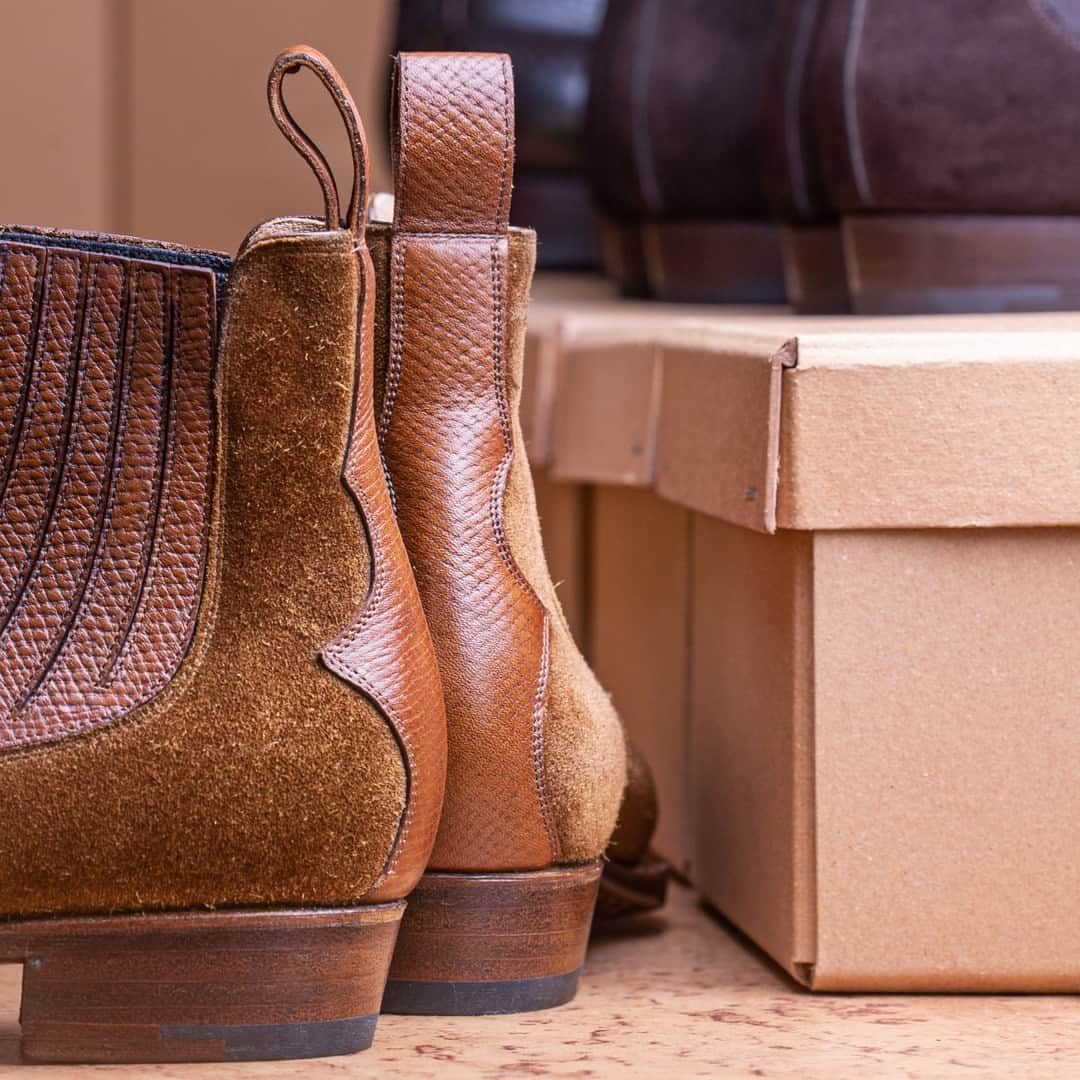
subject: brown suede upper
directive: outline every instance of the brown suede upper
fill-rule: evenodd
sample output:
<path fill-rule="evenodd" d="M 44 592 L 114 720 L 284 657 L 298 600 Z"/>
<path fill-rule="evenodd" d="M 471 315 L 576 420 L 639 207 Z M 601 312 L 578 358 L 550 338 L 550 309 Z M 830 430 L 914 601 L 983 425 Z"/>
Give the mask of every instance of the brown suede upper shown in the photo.
<path fill-rule="evenodd" d="M 189 387 L 172 408 L 208 418 L 186 442 L 200 444 L 206 480 L 200 489 L 180 455 L 168 457 L 151 485 L 124 487 L 130 498 L 156 499 L 158 519 L 171 520 L 162 490 L 172 485 L 195 503 L 187 517 L 206 521 L 195 630 L 178 669 L 152 700 L 101 720 L 89 692 L 68 695 L 65 732 L 45 727 L 41 739 L 18 735 L 0 755 L 0 916 L 269 904 L 331 905 L 401 898 L 420 877 L 436 831 L 445 759 L 445 722 L 434 654 L 393 515 L 376 442 L 372 401 L 372 275 L 359 218 L 367 160 L 353 102 L 324 57 L 295 49 L 279 58 L 270 92 L 280 98 L 281 75 L 305 65 L 328 83 L 353 135 L 359 192 L 343 228 L 328 193 L 328 222 L 279 218 L 252 232 L 228 274 L 224 321 L 214 377 L 193 378 L 185 348 L 195 316 L 181 305 L 159 360 L 174 387 Z M 66 237 L 55 240 L 75 264 L 83 251 L 127 273 L 127 262 L 177 263 L 205 282 L 200 254 L 118 238 Z M 189 582 L 194 575 L 174 548 L 152 541 L 148 585 L 113 605 L 115 626 L 145 626 L 152 635 L 168 624 L 148 609 L 157 572 L 168 582 Z M 83 504 L 103 472 L 121 476 L 141 445 L 117 437 L 112 455 L 83 453 L 74 435 L 65 452 Z M 117 592 L 90 561 L 85 591 L 45 596 L 73 610 L 72 626 L 80 625 L 80 604 Z M 106 531 L 109 546 L 139 550 L 135 531 Z M 17 668 L 5 663 L 0 680 L 11 697 L 23 692 Z M 78 369 L 80 352 L 47 347 L 49 361 Z M 85 407 L 98 425 L 119 414 L 100 405 L 100 394 Z M 62 573 L 81 546 L 68 544 L 55 572 Z M 108 611 L 91 613 L 101 636 L 110 629 Z M 212 336 L 214 320 L 205 303 L 198 309 Z M 293 122 L 283 108 L 276 113 L 284 130 Z M 51 629 L 42 619 L 34 643 Z M 195 353 L 208 366 L 212 348 Z"/>
<path fill-rule="evenodd" d="M 1080 8 L 1071 0 L 829 0 L 815 63 L 815 112 L 822 165 L 831 201 L 841 211 L 921 211 L 947 213 L 1077 214 L 1080 210 Z"/>

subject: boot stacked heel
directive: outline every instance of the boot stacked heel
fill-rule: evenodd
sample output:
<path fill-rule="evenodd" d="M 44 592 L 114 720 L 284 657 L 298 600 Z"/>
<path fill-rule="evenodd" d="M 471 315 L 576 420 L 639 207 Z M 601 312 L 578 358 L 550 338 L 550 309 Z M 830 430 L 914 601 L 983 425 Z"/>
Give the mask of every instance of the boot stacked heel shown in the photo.
<path fill-rule="evenodd" d="M 62 1063 L 129 1063 L 256 1060 L 340 1055 L 368 1048 L 373 1040 L 380 1003 L 404 906 L 402 902 L 377 906 L 322 910 L 230 911 L 28 920 L 0 923 L 0 962 L 23 963 L 21 1011 L 22 1055 L 27 1061 Z"/>
<path fill-rule="evenodd" d="M 383 1011 L 393 1013 L 463 1015 L 526 1012 L 558 1006 L 574 998 L 584 960 L 601 872 L 600 863 L 530 872 L 477 874 L 426 872 L 409 901 L 384 998 Z"/>

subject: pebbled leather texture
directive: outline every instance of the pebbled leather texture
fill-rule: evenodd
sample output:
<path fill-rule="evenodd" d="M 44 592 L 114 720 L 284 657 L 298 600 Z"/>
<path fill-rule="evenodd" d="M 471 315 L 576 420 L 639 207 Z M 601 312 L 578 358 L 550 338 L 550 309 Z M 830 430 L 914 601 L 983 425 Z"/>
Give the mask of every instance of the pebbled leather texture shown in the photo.
<path fill-rule="evenodd" d="M 390 301 L 391 343 L 379 429 L 399 520 L 432 630 L 444 686 L 448 729 L 448 773 L 442 820 L 431 861 L 432 868 L 475 871 L 537 868 L 559 860 L 559 845 L 544 780 L 542 725 L 549 684 L 551 617 L 513 559 L 506 540 L 503 501 L 514 450 L 505 374 L 507 229 L 513 162 L 513 93 L 508 58 L 492 54 L 413 54 L 399 57 L 396 90 L 396 181 Z"/>
<path fill-rule="evenodd" d="M 372 586 L 364 608 L 353 622 L 321 651 L 326 666 L 375 700 L 396 731 L 405 758 L 408 780 L 405 812 L 387 866 L 365 898 L 370 901 L 396 899 L 409 893 L 425 871 L 435 840 L 443 802 L 446 777 L 446 721 L 443 691 L 430 633 L 391 501 L 376 434 L 373 398 L 374 275 L 369 252 L 359 246 L 361 291 L 358 339 L 358 384 L 344 477 L 362 512 L 372 552 Z"/>
<path fill-rule="evenodd" d="M 183 264 L 182 254 L 149 250 L 137 258 L 107 243 L 95 251 L 76 236 L 12 233 L 0 240 L 0 455 L 4 467 L 0 503 L 0 750 L 29 746 L 93 730 L 129 713 L 161 690 L 175 674 L 193 635 L 205 574 L 211 484 L 217 283 L 212 268 Z M 177 264 L 154 261 L 165 253 Z"/>

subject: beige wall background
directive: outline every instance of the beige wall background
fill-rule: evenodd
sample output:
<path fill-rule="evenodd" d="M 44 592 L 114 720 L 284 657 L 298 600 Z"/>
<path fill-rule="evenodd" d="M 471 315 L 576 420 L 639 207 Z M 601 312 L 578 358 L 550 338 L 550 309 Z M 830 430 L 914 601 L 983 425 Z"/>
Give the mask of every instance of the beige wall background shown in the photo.
<path fill-rule="evenodd" d="M 387 186 L 386 108 L 395 3 L 387 0 L 0 0 L 0 34 L 6 58 L 0 68 L 0 125 L 6 146 L 0 183 L 0 222 L 119 232 L 234 251 L 249 229 L 261 220 L 281 214 L 322 212 L 320 192 L 309 170 L 277 131 L 266 106 L 265 79 L 276 52 L 298 42 L 312 43 L 331 58 L 351 88 L 367 128 L 376 188 Z M 345 134 L 330 99 L 312 77 L 300 74 L 286 84 L 290 107 L 326 153 L 345 188 L 351 183 Z"/>

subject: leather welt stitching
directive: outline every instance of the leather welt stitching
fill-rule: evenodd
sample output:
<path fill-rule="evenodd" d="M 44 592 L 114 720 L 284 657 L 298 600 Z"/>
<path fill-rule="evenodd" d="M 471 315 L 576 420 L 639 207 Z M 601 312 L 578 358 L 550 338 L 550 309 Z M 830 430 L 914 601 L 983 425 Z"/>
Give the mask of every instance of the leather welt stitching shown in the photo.
<path fill-rule="evenodd" d="M 72 600 L 72 609 L 67 626 L 48 660 L 43 664 L 37 680 L 18 710 L 22 716 L 34 707 L 42 691 L 61 671 L 60 664 L 68 658 L 74 637 L 89 616 L 89 609 L 84 602 L 101 567 L 106 538 L 110 533 L 116 501 L 120 464 L 120 450 L 126 428 L 129 384 L 124 345 L 126 325 L 124 298 L 127 278 L 123 264 L 101 260 L 94 269 L 94 282 L 98 279 L 101 267 L 112 266 L 121 273 L 117 299 L 117 338 L 112 352 L 116 362 L 112 377 L 111 404 L 106 456 L 110 466 L 97 501 L 99 509 L 94 516 L 94 532 L 81 547 L 80 563 L 86 563 L 92 548 L 92 555 L 82 577 L 82 585 Z M 63 725 L 63 731 L 78 730 L 82 717 Z M 87 309 L 92 315 L 92 305 L 88 303 Z"/>

